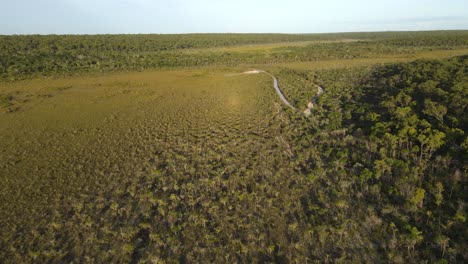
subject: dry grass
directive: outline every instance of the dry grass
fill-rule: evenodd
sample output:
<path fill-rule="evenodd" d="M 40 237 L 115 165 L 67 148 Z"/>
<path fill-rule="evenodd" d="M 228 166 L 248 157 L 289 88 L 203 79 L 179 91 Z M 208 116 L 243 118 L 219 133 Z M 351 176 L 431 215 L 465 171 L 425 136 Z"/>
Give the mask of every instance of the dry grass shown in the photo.
<path fill-rule="evenodd" d="M 224 47 L 210 48 L 188 49 L 181 52 L 190 54 L 207 52 L 224 53 L 228 52 L 239 53 L 259 52 L 266 53 L 271 53 L 275 49 L 281 48 L 298 47 L 303 47 L 316 44 L 335 43 L 345 43 L 362 41 L 358 39 L 342 39 L 340 40 L 325 40 L 303 41 L 285 42 L 281 42 L 265 44 L 256 44 L 240 45 Z"/>
<path fill-rule="evenodd" d="M 385 55 L 373 58 L 339 59 L 341 60 L 323 60 L 304 62 L 283 63 L 262 65 L 248 65 L 251 67 L 262 67 L 268 69 L 288 68 L 302 70 L 310 70 L 333 69 L 347 68 L 369 66 L 379 64 L 394 63 L 411 61 L 419 59 L 443 59 L 468 54 L 468 49 L 455 49 L 451 50 L 438 50 L 419 52 L 411 54 L 401 55 L 396 56 L 392 55 Z"/>
<path fill-rule="evenodd" d="M 64 241 L 68 242 L 76 235 L 72 229 L 89 230 L 89 220 L 93 223 L 92 232 L 100 233 L 101 239 L 81 246 L 96 253 L 94 248 L 100 243 L 112 243 L 114 250 L 122 246 L 123 251 L 115 255 L 115 261 L 120 254 L 127 263 L 135 247 L 111 234 L 98 231 L 106 228 L 115 232 L 123 232 L 118 223 L 122 220 L 110 211 L 101 216 L 97 213 L 104 209 L 125 207 L 130 196 L 136 198 L 135 202 L 147 203 L 147 193 L 142 192 L 141 186 L 152 185 L 165 180 L 164 188 L 145 191 L 153 197 L 164 195 L 166 188 L 182 188 L 187 194 L 177 199 L 185 200 L 200 197 L 211 198 L 214 193 L 197 194 L 189 192 L 219 190 L 220 180 L 234 188 L 240 184 L 247 184 L 240 179 L 249 174 L 249 181 L 255 180 L 254 173 L 271 174 L 273 168 L 288 161 L 287 149 L 276 141 L 281 123 L 276 117 L 273 102 L 277 100 L 268 76 L 261 75 L 225 76 L 225 71 L 182 70 L 178 71 L 157 71 L 138 73 L 114 74 L 98 77 L 65 78 L 52 80 L 45 79 L 3 83 L 0 87 L 1 94 L 15 94 L 15 98 L 26 98 L 17 102 L 18 111 L 0 114 L 0 150 L 1 170 L 0 203 L 0 235 L 21 253 L 8 256 L 21 262 L 23 255 L 46 259 L 47 250 L 32 251 L 36 242 L 53 238 L 46 234 L 36 236 L 38 231 L 45 227 L 54 229 L 49 234 L 68 232 L 69 236 Z M 240 208 L 232 209 L 237 203 L 235 193 L 227 192 L 224 203 L 240 216 L 247 212 Z M 149 220 L 138 213 L 147 205 L 141 204 L 131 212 L 142 223 Z M 187 231 L 201 227 L 199 222 L 192 223 L 186 219 Z M 73 223 L 70 228 L 67 213 L 72 207 Z M 163 220 L 154 220 L 149 225 L 156 228 Z M 161 215 L 177 212 L 165 208 Z M 186 189 L 189 181 L 196 189 Z M 219 218 L 219 225 L 227 219 Z M 130 229 L 132 220 L 126 219 Z M 283 173 L 292 173 L 286 167 Z M 20 238 L 12 238 L 18 233 Z"/>

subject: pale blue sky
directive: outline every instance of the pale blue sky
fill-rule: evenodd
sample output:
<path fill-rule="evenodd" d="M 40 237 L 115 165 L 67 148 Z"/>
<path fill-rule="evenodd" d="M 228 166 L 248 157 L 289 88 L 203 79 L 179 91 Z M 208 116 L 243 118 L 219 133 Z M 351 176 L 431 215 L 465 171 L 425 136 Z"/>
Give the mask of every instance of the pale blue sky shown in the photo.
<path fill-rule="evenodd" d="M 244 32 L 314 33 L 325 32 L 411 30 L 468 29 L 468 0 L 312 0 L 138 0 L 0 0 L 0 34 L 93 34 L 116 33 L 165 33 Z"/>

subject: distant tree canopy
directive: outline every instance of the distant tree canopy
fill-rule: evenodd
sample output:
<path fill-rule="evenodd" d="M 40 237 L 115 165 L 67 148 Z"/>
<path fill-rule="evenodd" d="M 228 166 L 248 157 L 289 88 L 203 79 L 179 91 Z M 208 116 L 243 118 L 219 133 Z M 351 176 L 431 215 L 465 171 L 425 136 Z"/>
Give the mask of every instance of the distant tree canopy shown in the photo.
<path fill-rule="evenodd" d="M 36 75 L 65 74 L 83 72 L 123 70 L 138 70 L 152 68 L 177 67 L 212 65 L 229 65 L 243 63 L 257 63 L 311 61 L 323 59 L 370 57 L 380 54 L 399 54 L 410 53 L 416 50 L 468 47 L 468 31 L 441 31 L 439 32 L 405 32 L 371 33 L 309 34 L 290 35 L 286 34 L 198 34 L 176 35 L 54 35 L 44 36 L 37 35 L 23 36 L 0 36 L 0 78 L 7 79 L 25 78 Z M 214 52 L 208 50 L 186 53 L 188 49 L 200 49 L 212 47 L 222 47 L 249 44 L 258 44 L 301 41 L 326 41 L 347 39 L 362 40 L 357 42 L 321 43 L 300 47 L 276 48 L 270 55 L 263 52 L 241 52 L 229 53 L 220 51 Z"/>

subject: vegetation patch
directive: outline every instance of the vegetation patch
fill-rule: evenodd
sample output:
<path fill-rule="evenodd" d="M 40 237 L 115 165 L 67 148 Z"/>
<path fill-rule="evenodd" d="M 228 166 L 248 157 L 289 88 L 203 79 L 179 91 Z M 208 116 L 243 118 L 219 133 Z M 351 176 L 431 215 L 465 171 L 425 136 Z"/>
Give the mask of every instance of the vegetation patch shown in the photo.
<path fill-rule="evenodd" d="M 6 94 L 7 95 L 4 94 L 0 95 L 0 107 L 3 108 L 7 107 L 12 105 L 13 97 L 12 95 Z"/>

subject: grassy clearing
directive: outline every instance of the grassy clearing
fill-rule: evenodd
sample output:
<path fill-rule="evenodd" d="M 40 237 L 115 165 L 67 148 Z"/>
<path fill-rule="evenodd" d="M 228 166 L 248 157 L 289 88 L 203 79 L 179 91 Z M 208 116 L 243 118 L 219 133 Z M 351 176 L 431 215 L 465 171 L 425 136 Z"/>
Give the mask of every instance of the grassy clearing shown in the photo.
<path fill-rule="evenodd" d="M 166 188 L 183 190 L 184 195 L 177 197 L 189 205 L 189 199 L 211 199 L 218 183 L 231 187 L 222 194 L 226 204 L 212 224 L 214 227 L 230 221 L 226 218 L 233 214 L 249 223 L 250 217 L 242 207 L 236 207 L 237 192 L 249 181 L 253 181 L 261 175 L 273 175 L 272 168 L 285 164 L 284 173 L 291 173 L 285 151 L 289 151 L 287 142 L 274 139 L 281 136 L 280 130 L 281 122 L 276 119 L 277 111 L 273 104 L 277 99 L 267 76 L 259 75 L 227 77 L 224 71 L 193 70 L 189 71 L 164 71 L 108 75 L 99 77 L 34 80 L 2 84 L 1 93 L 15 93 L 30 100 L 19 104 L 20 111 L 1 115 L 0 144 L 1 176 L 0 202 L 2 243 L 9 243 L 14 250 L 2 251 L 2 259 L 22 260 L 26 254 L 42 261 L 51 257 L 64 260 L 71 257 L 62 254 L 63 245 L 78 238 L 77 230 L 84 234 L 99 233 L 99 240 L 81 240 L 80 249 L 95 251 L 99 244 L 113 242 L 111 255 L 100 255 L 101 260 L 128 261 L 135 252 L 133 239 L 141 239 L 136 235 L 142 230 L 152 229 L 148 235 L 155 236 L 164 232 L 165 221 L 174 224 L 167 214 L 176 213 L 172 209 L 159 207 L 156 215 L 142 208 L 165 197 L 166 193 L 158 188 L 152 191 L 146 188 L 161 184 Z M 191 208 L 183 218 L 185 234 L 178 234 L 195 243 L 201 239 L 192 236 L 190 232 L 201 228 L 206 215 L 194 222 L 190 220 L 199 209 Z M 130 210 L 136 218 L 123 220 L 120 210 Z M 68 234 L 51 244 L 46 242 L 56 233 Z M 219 235 L 228 236 L 239 223 L 230 228 Z M 54 230 L 50 234 L 36 233 L 43 228 Z M 133 207 L 133 203 L 142 203 L 142 207 Z M 207 237 L 205 243 L 211 243 L 211 238 Z M 279 203 L 270 206 L 273 211 Z M 61 90 L 55 87 L 70 87 Z"/>
<path fill-rule="evenodd" d="M 418 52 L 412 54 L 400 55 L 383 55 L 372 58 L 338 59 L 340 60 L 321 60 L 306 62 L 300 62 L 269 64 L 245 65 L 251 67 L 262 67 L 268 69 L 272 69 L 287 68 L 301 70 L 312 70 L 333 69 L 348 68 L 378 65 L 389 63 L 395 63 L 411 61 L 419 59 L 444 59 L 468 54 L 468 49 L 453 49 L 451 50 L 437 50 Z"/>
<path fill-rule="evenodd" d="M 208 48 L 188 49 L 182 52 L 190 54 L 196 53 L 211 52 L 219 53 L 217 52 L 231 52 L 246 53 L 253 52 L 272 53 L 275 49 L 284 48 L 303 47 L 311 45 L 330 43 L 345 43 L 361 41 L 360 39 L 340 39 L 336 40 L 317 40 L 305 41 L 283 42 L 263 44 L 251 44 L 230 46 L 226 47 Z"/>

